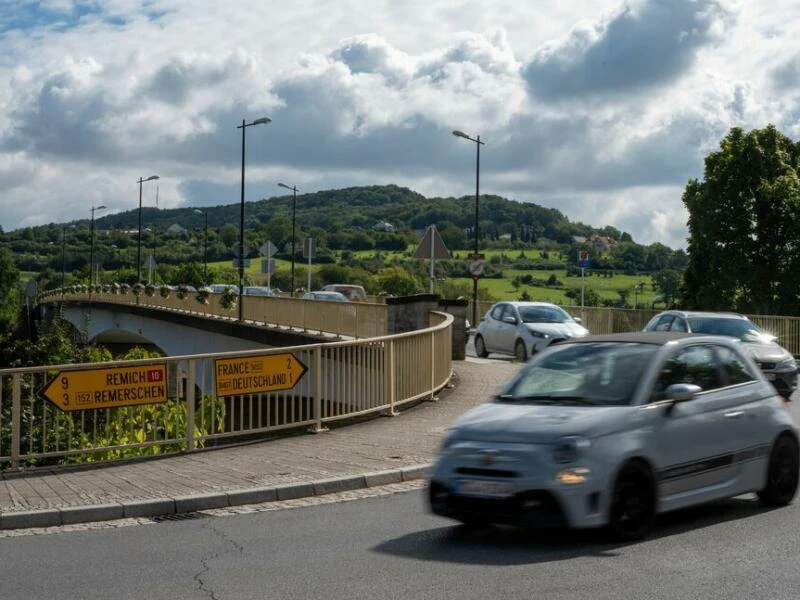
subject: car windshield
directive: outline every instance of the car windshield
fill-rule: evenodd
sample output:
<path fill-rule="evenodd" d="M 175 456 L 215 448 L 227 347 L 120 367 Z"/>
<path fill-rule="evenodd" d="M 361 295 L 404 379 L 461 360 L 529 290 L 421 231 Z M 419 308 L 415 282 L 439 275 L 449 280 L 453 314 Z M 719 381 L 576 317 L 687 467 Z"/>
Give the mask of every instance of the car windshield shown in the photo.
<path fill-rule="evenodd" d="M 762 332 L 755 324 L 748 320 L 744 319 L 729 318 L 689 317 L 688 321 L 692 332 L 715 335 L 720 335 L 738 338 L 740 339 L 757 338 L 762 336 Z"/>
<path fill-rule="evenodd" d="M 530 362 L 498 397 L 498 401 L 508 403 L 557 404 L 571 405 L 620 406 L 631 404 L 635 390 L 653 356 L 659 348 L 655 345 L 629 342 L 595 342 L 591 343 L 564 344 L 536 357 Z"/>
<path fill-rule="evenodd" d="M 572 320 L 569 314 L 562 309 L 555 306 L 551 307 L 545 306 L 520 306 L 519 311 L 521 318 L 524 323 L 561 323 Z"/>

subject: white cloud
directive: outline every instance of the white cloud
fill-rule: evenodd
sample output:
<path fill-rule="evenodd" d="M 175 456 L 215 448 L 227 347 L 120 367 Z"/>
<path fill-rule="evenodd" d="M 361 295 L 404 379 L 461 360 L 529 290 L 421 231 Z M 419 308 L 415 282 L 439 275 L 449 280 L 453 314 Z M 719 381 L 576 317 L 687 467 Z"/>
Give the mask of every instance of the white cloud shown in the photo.
<path fill-rule="evenodd" d="M 442 0 L 345 0 L 333 4 L 316 0 L 297 0 L 282 7 L 253 0 L 224 3 L 207 0 L 116 0 L 105 2 L 54 0 L 46 4 L 21 0 L 0 11 L 0 154 L 0 224 L 6 230 L 33 224 L 86 218 L 91 205 L 104 204 L 114 211 L 135 208 L 137 178 L 158 172 L 161 207 L 228 204 L 238 200 L 241 120 L 270 115 L 271 125 L 247 131 L 248 198 L 277 195 L 276 182 L 287 179 L 304 191 L 394 182 L 429 196 L 471 195 L 475 146 L 449 135 L 456 128 L 485 140 L 481 161 L 481 191 L 557 208 L 576 221 L 628 231 L 639 242 L 685 247 L 686 215 L 679 197 L 688 178 L 702 176 L 703 158 L 733 126 L 762 127 L 772 121 L 788 135 L 800 136 L 800 75 L 794 65 L 800 53 L 800 10 L 787 0 L 765 6 L 709 0 L 564 0 L 547 7 L 503 0 L 466 0 L 457 6 Z"/>

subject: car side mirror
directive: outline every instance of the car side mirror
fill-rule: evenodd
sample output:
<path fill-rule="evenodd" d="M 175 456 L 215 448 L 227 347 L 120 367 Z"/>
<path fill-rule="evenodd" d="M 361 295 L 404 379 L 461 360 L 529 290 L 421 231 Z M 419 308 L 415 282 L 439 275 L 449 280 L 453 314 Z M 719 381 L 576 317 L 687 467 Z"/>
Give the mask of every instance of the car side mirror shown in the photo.
<path fill-rule="evenodd" d="M 518 323 L 516 317 L 512 316 L 506 316 L 504 317 L 503 318 L 503 322 L 514 325 Z"/>
<path fill-rule="evenodd" d="M 582 324 L 582 320 L 581 318 L 577 316 L 573 316 L 572 319 L 576 322 L 580 324 L 581 322 Z"/>
<path fill-rule="evenodd" d="M 667 410 L 667 415 L 670 415 L 676 404 L 692 400 L 696 395 L 702 391 L 701 387 L 695 384 L 683 383 L 669 385 L 665 391 L 665 396 L 668 401 L 671 401 Z"/>

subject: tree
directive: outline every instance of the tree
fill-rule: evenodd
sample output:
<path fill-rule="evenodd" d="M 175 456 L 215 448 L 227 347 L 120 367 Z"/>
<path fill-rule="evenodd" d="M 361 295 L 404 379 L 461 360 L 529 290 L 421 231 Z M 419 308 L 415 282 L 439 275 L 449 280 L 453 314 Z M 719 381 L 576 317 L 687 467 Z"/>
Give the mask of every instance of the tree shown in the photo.
<path fill-rule="evenodd" d="M 13 332 L 16 327 L 19 314 L 20 302 L 20 292 L 18 284 L 20 274 L 15 266 L 13 254 L 4 247 L 0 247 L 0 339 L 5 337 L 5 333 Z"/>
<path fill-rule="evenodd" d="M 381 292 L 386 292 L 392 295 L 399 296 L 404 296 L 416 294 L 422 289 L 420 282 L 415 278 L 405 269 L 399 266 L 383 268 L 374 276 L 373 283 L 370 287 Z"/>
<path fill-rule="evenodd" d="M 664 303 L 668 306 L 676 300 L 679 294 L 681 278 L 679 272 L 671 269 L 664 269 L 652 275 L 653 289 L 659 292 L 663 298 Z"/>
<path fill-rule="evenodd" d="M 689 213 L 688 262 L 681 291 L 683 303 L 687 308 L 736 311 L 764 314 L 796 314 L 800 309 L 800 181 L 798 177 L 799 146 L 770 125 L 764 129 L 746 133 L 736 127 L 722 140 L 719 150 L 711 153 L 705 160 L 704 181 L 689 180 L 683 195 L 683 201 Z"/>

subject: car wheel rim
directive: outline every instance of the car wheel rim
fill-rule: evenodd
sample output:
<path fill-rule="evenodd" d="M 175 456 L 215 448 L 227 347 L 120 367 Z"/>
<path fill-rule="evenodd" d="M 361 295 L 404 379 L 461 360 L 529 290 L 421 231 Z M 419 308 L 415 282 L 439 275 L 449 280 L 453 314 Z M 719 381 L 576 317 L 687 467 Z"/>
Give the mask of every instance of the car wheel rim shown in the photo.
<path fill-rule="evenodd" d="M 481 337 L 477 337 L 475 340 L 475 346 L 476 352 L 479 356 L 483 354 L 485 350 L 483 341 Z"/>
<path fill-rule="evenodd" d="M 774 458 L 770 471 L 770 479 L 771 486 L 780 496 L 787 496 L 795 493 L 798 482 L 798 465 L 796 452 L 791 444 L 785 443 L 776 448 L 776 452 Z"/>

